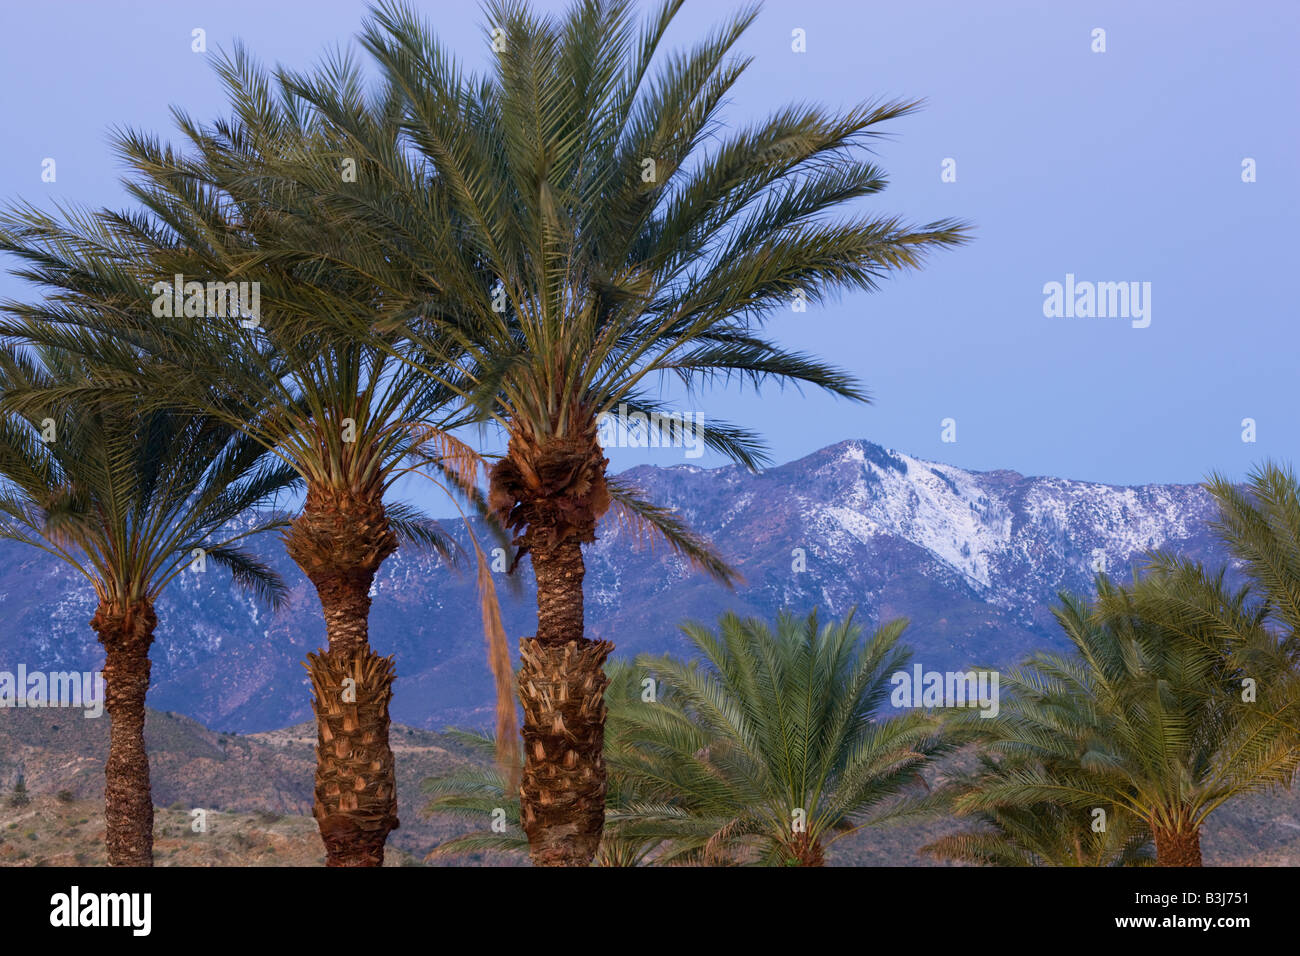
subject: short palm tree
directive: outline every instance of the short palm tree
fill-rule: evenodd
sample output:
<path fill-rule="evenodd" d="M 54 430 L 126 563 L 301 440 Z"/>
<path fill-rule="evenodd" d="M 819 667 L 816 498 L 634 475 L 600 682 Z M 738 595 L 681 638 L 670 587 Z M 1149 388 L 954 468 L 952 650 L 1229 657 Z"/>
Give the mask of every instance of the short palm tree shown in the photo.
<path fill-rule="evenodd" d="M 428 859 L 450 859 L 476 853 L 527 854 L 528 841 L 520 828 L 518 796 L 512 790 L 511 776 L 504 769 L 490 760 L 496 748 L 493 739 L 482 732 L 449 728 L 447 733 L 475 756 L 476 760 L 446 773 L 422 781 L 422 789 L 431 796 L 425 814 L 441 814 L 468 824 L 472 829 L 466 833 L 444 841 L 430 852 Z"/>
<path fill-rule="evenodd" d="M 391 299 L 392 315 L 440 361 L 428 371 L 442 382 L 452 366 L 467 402 L 500 425 L 509 439 L 505 455 L 490 472 L 489 502 L 535 571 L 538 620 L 536 634 L 521 640 L 520 696 L 524 715 L 523 823 L 538 865 L 586 865 L 600 844 L 607 782 L 602 760 L 605 680 L 601 667 L 614 645 L 586 636 L 582 550 L 613 501 L 665 532 L 676 548 L 725 581 L 732 575 L 679 521 L 606 476 L 601 417 L 624 409 L 668 441 L 682 441 L 685 419 L 656 386 L 675 379 L 688 390 L 715 381 L 811 385 L 858 402 L 867 396 L 851 375 L 763 338 L 760 326 L 774 313 L 846 288 L 873 289 L 887 274 L 919 266 L 927 252 L 964 241 L 964 227 L 949 220 L 914 228 L 895 218 L 847 213 L 849 204 L 881 192 L 886 177 L 864 154 L 882 124 L 912 112 L 913 103 L 867 104 L 840 114 L 814 106 L 789 106 L 752 126 L 721 132 L 720 109 L 751 60 L 731 54 L 758 11 L 748 7 L 685 54 L 665 54 L 662 41 L 683 2 L 662 2 L 638 31 L 630 0 L 579 1 L 560 17 L 537 17 L 523 4 L 501 0 L 485 6 L 497 53 L 486 75 L 467 76 L 424 22 L 398 3 L 377 7 L 361 39 L 405 103 L 406 145 L 425 165 L 413 168 L 402 151 L 368 156 L 394 203 L 350 208 L 357 236 L 366 236 L 376 264 L 399 264 L 420 286 Z M 748 430 L 713 420 L 697 436 L 708 446 L 752 468 L 766 460 L 758 437 Z"/>
<path fill-rule="evenodd" d="M 1141 822 L 1127 813 L 1114 813 L 1104 820 L 1074 808 L 1046 802 L 1029 805 L 997 806 L 958 815 L 979 825 L 975 829 L 949 834 L 922 847 L 920 852 L 941 860 L 978 865 L 1022 867 L 1035 866 L 1090 867 L 1147 865 L 1155 860 L 1150 833 Z M 960 776 L 945 786 L 940 797 L 956 801 L 965 795 L 1004 781 L 1009 766 L 981 753 L 978 771 Z"/>
<path fill-rule="evenodd" d="M 284 534 L 289 554 L 315 586 L 324 614 L 329 649 L 307 656 L 319 733 L 315 810 L 330 866 L 380 865 L 388 833 L 398 825 L 395 774 L 388 734 L 394 664 L 369 646 L 368 616 L 374 576 L 402 539 L 452 558 L 455 543 L 415 507 L 390 500 L 393 483 L 416 471 L 473 500 L 479 458 L 450 431 L 471 420 L 448 385 L 418 370 L 428 360 L 396 357 L 395 348 L 415 348 L 371 328 L 393 284 L 384 267 L 357 261 L 352 234 L 305 185 L 278 180 L 269 172 L 271 160 L 324 168 L 335 180 L 350 136 L 378 151 L 399 136 L 393 97 L 361 98 L 355 67 L 342 60 L 323 68 L 320 87 L 330 91 L 334 112 L 348 114 L 350 131 L 340 130 L 293 92 L 282 73 L 271 77 L 241 48 L 217 61 L 234 115 L 207 127 L 177 113 L 189 150 L 174 150 L 143 134 L 121 132 L 116 145 L 135 173 L 126 185 L 143 210 L 67 216 L 64 223 L 28 207 L 9 213 L 0 224 L 0 246 L 32 263 L 38 279 L 64 293 L 58 300 L 9 307 L 8 335 L 90 353 L 102 374 L 91 392 L 136 396 L 220 418 L 255 439 L 303 478 L 306 502 Z M 517 720 L 510 685 L 509 656 L 480 549 L 480 584 L 498 693 L 499 736 L 507 763 L 515 762 Z M 213 295 L 204 285 L 240 281 L 259 290 L 258 314 Z M 200 282 L 197 301 L 171 302 L 173 276 Z M 151 357 L 145 366 L 134 365 L 136 350 Z M 363 158 L 360 182 L 374 183 Z M 110 344 L 123 341 L 134 347 L 126 353 Z"/>
<path fill-rule="evenodd" d="M 716 632 L 694 624 L 682 629 L 703 660 L 684 663 L 669 657 L 638 659 L 638 664 L 665 692 L 623 701 L 620 714 L 619 748 L 609 756 L 613 775 L 633 786 L 639 797 L 627 810 L 610 815 L 628 837 L 654 838 L 666 843 L 659 860 L 757 862 L 769 865 L 822 866 L 827 847 L 849 833 L 917 812 L 925 801 L 907 795 L 922 783 L 920 771 L 949 746 L 937 717 L 918 710 L 887 717 L 879 709 L 888 700 L 890 676 L 904 668 L 911 654 L 898 643 L 906 622 L 891 621 L 865 639 L 852 617 L 821 625 L 815 612 L 805 618 L 783 613 L 772 630 L 764 621 L 723 615 Z"/>
<path fill-rule="evenodd" d="M 104 681 L 111 736 L 106 767 L 105 813 L 108 860 L 113 865 L 152 866 L 153 810 L 144 733 L 146 695 L 150 677 L 149 653 L 157 623 L 155 603 L 163 589 L 190 565 L 208 560 L 231 571 L 234 582 L 277 604 L 287 593 L 278 577 L 239 544 L 247 536 L 284 524 L 273 517 L 245 514 L 292 486 L 297 476 L 266 455 L 263 448 L 215 418 L 125 404 L 64 403 L 57 396 L 67 387 L 82 384 L 92 373 L 79 358 L 47 349 L 0 349 L 0 396 L 14 389 L 50 399 L 42 411 L 23 415 L 8 411 L 0 417 L 0 536 L 26 543 L 60 559 L 86 577 L 99 603 L 90 623 L 105 651 Z"/>
<path fill-rule="evenodd" d="M 1278 701 L 1295 700 L 1300 707 L 1300 486 L 1292 469 L 1272 462 L 1253 469 L 1244 484 L 1235 484 L 1222 475 L 1213 475 L 1206 485 L 1219 509 L 1211 527 L 1237 560 L 1263 615 L 1267 631 L 1258 641 L 1259 633 L 1235 634 L 1233 619 L 1224 620 L 1213 591 L 1193 586 L 1170 591 L 1162 595 L 1166 612 L 1177 616 L 1183 629 L 1215 628 L 1233 635 L 1241 662 L 1261 689 Z M 1196 584 L 1195 576 L 1188 573 L 1187 562 L 1169 553 L 1154 554 L 1151 566 L 1168 580 Z M 1291 723 L 1300 727 L 1300 722 L 1293 715 Z"/>
<path fill-rule="evenodd" d="M 1069 810 L 1133 815 L 1153 834 L 1158 866 L 1201 866 L 1200 830 L 1208 816 L 1230 798 L 1289 781 L 1300 758 L 1289 729 L 1298 702 L 1270 692 L 1265 680 L 1258 695 L 1248 691 L 1250 674 L 1242 662 L 1258 658 L 1271 639 L 1264 627 L 1265 615 L 1245 589 L 1234 590 L 1193 564 L 1151 573 L 1127 589 L 1100 577 L 1095 606 L 1065 594 L 1055 614 L 1074 650 L 1071 655 L 1039 654 L 1001 679 L 1004 697 L 999 715 L 984 722 L 991 752 L 1014 757 L 1018 763 L 955 802 L 959 812 L 984 812 L 1049 803 Z M 1209 612 L 1197 619 L 1183 612 L 1191 604 Z"/>

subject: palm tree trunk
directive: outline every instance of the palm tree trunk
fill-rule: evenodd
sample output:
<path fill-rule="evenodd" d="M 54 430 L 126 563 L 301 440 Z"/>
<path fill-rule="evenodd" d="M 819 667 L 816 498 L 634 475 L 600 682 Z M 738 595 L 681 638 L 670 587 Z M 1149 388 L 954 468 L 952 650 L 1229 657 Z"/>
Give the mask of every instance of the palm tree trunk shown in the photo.
<path fill-rule="evenodd" d="M 288 552 L 312 582 L 322 603 L 329 649 L 308 655 L 307 668 L 313 687 L 318 734 L 314 813 L 325 846 L 328 866 L 382 866 L 387 835 L 398 826 L 394 762 L 389 740 L 389 705 L 395 675 L 391 657 L 380 657 L 368 644 L 369 591 L 381 562 L 397 548 L 380 496 L 366 498 L 311 485 L 304 509 L 287 534 Z"/>
<path fill-rule="evenodd" d="M 552 436 L 540 443 L 523 428 L 513 431 L 506 455 L 491 469 L 488 504 L 504 527 L 523 532 L 515 539 L 530 553 L 536 580 L 538 623 L 537 635 L 520 639 L 519 697 L 523 708 L 524 769 L 520 785 L 522 825 L 529 839 L 532 862 L 539 866 L 590 866 L 602 838 L 607 781 L 603 756 L 606 676 L 602 667 L 613 647 L 611 642 L 590 640 L 585 636 L 582 544 L 594 541 L 597 522 L 611 504 L 604 475 L 608 462 L 600 449 L 595 415 L 588 415 L 587 427 L 567 437 Z M 572 418 L 579 422 L 584 414 L 580 409 Z"/>
<path fill-rule="evenodd" d="M 603 828 L 607 781 L 603 757 L 606 677 L 602 666 L 614 645 L 585 638 L 582 584 L 585 571 L 579 539 L 570 535 L 550 547 L 537 547 L 530 552 L 537 582 L 538 634 L 521 640 L 520 698 L 524 713 L 523 729 L 525 766 L 520 788 L 522 824 L 529 839 L 532 861 L 536 866 L 589 866 L 599 846 Z"/>
<path fill-rule="evenodd" d="M 151 671 L 149 652 L 157 619 L 150 603 L 144 601 L 121 608 L 101 602 L 91 623 L 107 653 L 104 671 L 106 706 L 110 722 L 109 752 L 105 770 L 105 811 L 107 856 L 111 866 L 153 866 L 153 809 L 148 758 L 144 738 L 146 697 Z"/>
<path fill-rule="evenodd" d="M 1170 828 L 1153 827 L 1156 848 L 1157 866 L 1178 867 L 1199 867 L 1203 865 L 1199 837 L 1199 828 L 1190 822 Z"/>

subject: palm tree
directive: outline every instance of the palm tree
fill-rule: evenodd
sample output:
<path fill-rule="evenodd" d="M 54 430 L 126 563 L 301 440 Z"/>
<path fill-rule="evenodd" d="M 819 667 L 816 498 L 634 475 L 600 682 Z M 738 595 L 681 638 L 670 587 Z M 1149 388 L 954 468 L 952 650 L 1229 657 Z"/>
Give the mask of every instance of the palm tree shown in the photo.
<path fill-rule="evenodd" d="M 0 246 L 32 262 L 39 280 L 65 293 L 60 301 L 10 306 L 6 334 L 92 354 L 101 375 L 92 392 L 139 396 L 219 418 L 257 441 L 297 473 L 307 486 L 303 508 L 284 533 L 289 554 L 315 586 L 325 619 L 328 650 L 307 656 L 319 736 L 314 809 L 331 866 L 380 865 L 388 833 L 398 826 L 393 756 L 388 737 L 394 664 L 369 646 L 370 587 L 380 566 L 402 540 L 454 558 L 454 541 L 416 508 L 389 498 L 395 481 L 417 472 L 484 507 L 474 488 L 480 460 L 451 430 L 476 418 L 455 406 L 456 392 L 420 370 L 430 362 L 417 347 L 371 329 L 390 295 L 391 270 L 357 259 L 350 229 L 306 185 L 275 179 L 270 165 L 294 159 L 305 174 L 314 166 L 339 179 L 339 154 L 361 154 L 352 138 L 374 152 L 394 143 L 399 132 L 391 94 L 364 99 L 355 66 L 342 59 L 323 68 L 320 87 L 332 91 L 331 109 L 350 118 L 342 130 L 294 93 L 285 74 L 269 75 L 240 47 L 217 62 L 234 115 L 207 127 L 176 113 L 189 150 L 173 149 L 142 133 L 119 132 L 116 145 L 134 172 L 127 185 L 142 212 L 66 215 L 63 223 L 27 207 L 0 220 Z M 505 641 L 481 550 L 475 541 L 491 662 L 498 679 L 498 732 L 504 762 L 513 765 L 517 731 Z M 199 309 L 171 301 L 173 278 L 245 283 L 259 292 L 256 306 L 241 298 L 238 307 L 199 288 Z M 151 359 L 143 368 L 110 344 L 124 341 Z M 363 157 L 359 173 L 362 184 L 375 182 Z"/>
<path fill-rule="evenodd" d="M 1257 684 L 1277 701 L 1295 700 L 1300 706 L 1300 487 L 1291 468 L 1267 462 L 1252 471 L 1243 487 L 1220 475 L 1212 475 L 1206 486 L 1219 508 L 1211 527 L 1238 561 L 1264 616 L 1267 632 L 1236 633 L 1233 620 L 1223 620 L 1213 591 L 1192 587 L 1170 590 L 1163 594 L 1165 612 L 1180 617 L 1180 626 L 1217 628 L 1233 635 L 1243 664 Z M 1196 584 L 1187 562 L 1170 553 L 1156 553 L 1150 566 L 1166 580 Z M 1300 746 L 1300 716 L 1291 711 L 1290 720 Z"/>
<path fill-rule="evenodd" d="M 1220 513 L 1213 526 L 1220 538 L 1232 548 L 1234 555 L 1246 564 L 1245 569 L 1263 597 L 1271 601 L 1273 613 L 1284 623 L 1288 637 L 1293 640 L 1300 629 L 1300 486 L 1291 468 L 1267 461 L 1252 470 L 1244 487 L 1232 482 L 1222 475 L 1212 475 L 1206 486 L 1215 499 Z"/>
<path fill-rule="evenodd" d="M 652 700 L 624 700 L 620 715 L 619 748 L 609 756 L 614 775 L 634 786 L 639 797 L 626 811 L 612 814 L 626 837 L 654 838 L 668 844 L 659 861 L 758 862 L 769 865 L 820 866 L 828 846 L 849 833 L 919 812 L 926 801 L 908 798 L 904 792 L 921 782 L 919 770 L 949 747 L 937 718 L 918 710 L 884 718 L 878 711 L 889 695 L 890 675 L 904 668 L 911 654 L 898 643 L 905 621 L 887 623 L 864 641 L 851 613 L 842 622 L 819 625 L 816 612 L 804 618 L 782 613 L 773 631 L 765 622 L 724 614 L 716 632 L 695 624 L 682 629 L 704 660 L 685 663 L 669 657 L 638 659 L 639 666 L 654 680 Z"/>
<path fill-rule="evenodd" d="M 661 44 L 683 1 L 664 1 L 638 31 L 629 0 L 585 0 L 560 17 L 538 17 L 520 3 L 496 0 L 485 7 L 498 54 L 485 76 L 467 76 L 426 25 L 401 4 L 376 7 L 361 40 L 405 102 L 406 149 L 366 156 L 392 203 L 350 206 L 352 222 L 378 264 L 417 278 L 424 287 L 392 298 L 392 318 L 442 361 L 427 370 L 504 429 L 508 449 L 490 473 L 489 503 L 531 562 L 537 584 L 537 634 L 521 639 L 519 691 L 524 713 L 523 823 L 538 865 L 587 865 L 599 846 L 607 784 L 603 760 L 605 662 L 613 644 L 586 636 L 582 549 L 613 502 L 666 535 L 673 546 L 725 582 L 734 576 L 675 517 L 607 477 L 600 433 L 603 416 L 625 410 L 667 442 L 684 440 L 682 410 L 653 386 L 676 378 L 688 392 L 715 380 L 816 386 L 856 402 L 868 397 L 850 374 L 763 338 L 760 326 L 774 312 L 848 288 L 872 290 L 887 274 L 920 265 L 927 251 L 964 242 L 964 226 L 947 220 L 914 228 L 893 217 L 832 215 L 884 189 L 885 174 L 865 158 L 865 145 L 886 122 L 912 113 L 915 103 L 867 104 L 839 114 L 813 106 L 789 106 L 751 127 L 720 133 L 720 109 L 751 60 L 730 55 L 758 11 L 747 7 L 687 53 L 666 54 Z M 699 438 L 712 449 L 754 469 L 767 459 L 755 433 L 716 420 L 700 427 Z M 425 160 L 419 168 L 403 160 L 410 153 Z"/>
<path fill-rule="evenodd" d="M 501 767 L 472 763 L 424 782 L 424 789 L 432 795 L 425 812 L 445 814 L 476 826 L 472 831 L 442 842 L 429 855 L 430 859 L 455 858 L 469 853 L 490 852 L 510 854 L 528 854 L 530 845 L 521 825 L 518 774 L 504 773 Z M 610 712 L 604 740 L 607 756 L 623 751 L 626 723 L 619 718 L 642 691 L 642 671 L 629 661 L 611 660 L 605 665 L 609 682 L 605 698 Z M 638 835 L 619 822 L 607 821 L 593 863 L 597 866 L 626 867 L 649 865 L 662 840 Z M 615 772 L 610 775 L 606 802 L 608 814 L 636 822 L 631 809 L 642 800 L 634 780 Z M 453 731 L 452 736 L 482 759 L 494 754 L 494 740 L 484 734 L 466 731 Z"/>
<path fill-rule="evenodd" d="M 1028 805 L 996 806 L 959 815 L 977 822 L 977 829 L 945 835 L 922 847 L 920 852 L 940 860 L 990 866 L 1059 866 L 1064 867 L 1137 866 L 1152 863 L 1154 854 L 1149 831 L 1133 816 L 1119 812 L 1097 827 L 1098 819 L 1086 813 L 1051 802 Z M 981 753 L 977 772 L 961 775 L 944 787 L 942 796 L 955 802 L 963 796 L 1005 780 L 1009 766 Z"/>
<path fill-rule="evenodd" d="M 1051 803 L 1069 810 L 1135 816 L 1154 836 L 1158 866 L 1201 866 L 1200 829 L 1211 813 L 1232 797 L 1289 781 L 1300 759 L 1290 728 L 1298 701 L 1265 690 L 1256 696 L 1243 689 L 1250 675 L 1241 662 L 1256 659 L 1271 639 L 1264 627 L 1265 612 L 1252 602 L 1248 589 L 1229 589 L 1222 573 L 1212 576 L 1193 564 L 1154 572 L 1126 589 L 1100 577 L 1095 606 L 1064 594 L 1054 612 L 1073 648 L 1071 655 L 1039 654 L 1001 680 L 1009 695 L 998 716 L 985 722 L 992 752 L 1014 756 L 1020 763 L 955 801 L 959 812 L 981 812 Z M 1181 610 L 1193 604 L 1210 612 L 1197 619 Z"/>
<path fill-rule="evenodd" d="M 0 396 L 14 390 L 49 399 L 43 412 L 24 416 L 10 411 L 0 417 L 0 536 L 23 542 L 61 559 L 88 579 L 99 603 L 90 623 L 105 651 L 104 682 L 110 734 L 105 793 L 106 841 L 111 865 L 152 866 L 153 812 L 144 735 L 146 693 L 150 676 L 149 652 L 157 622 L 155 603 L 163 589 L 197 559 L 229 569 L 235 582 L 276 605 L 288 594 L 279 578 L 238 543 L 247 536 L 284 524 L 275 518 L 257 517 L 237 523 L 236 519 L 292 485 L 297 476 L 266 455 L 259 445 L 215 419 L 136 405 L 60 402 L 60 392 L 84 383 L 92 373 L 79 358 L 47 349 L 0 349 Z"/>

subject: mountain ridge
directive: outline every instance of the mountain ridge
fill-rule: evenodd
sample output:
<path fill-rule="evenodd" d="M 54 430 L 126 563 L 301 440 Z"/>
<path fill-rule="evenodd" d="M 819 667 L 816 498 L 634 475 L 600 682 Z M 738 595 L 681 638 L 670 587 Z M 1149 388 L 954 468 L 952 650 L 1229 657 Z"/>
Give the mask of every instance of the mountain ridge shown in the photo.
<path fill-rule="evenodd" d="M 612 639 L 623 655 L 685 651 L 677 627 L 685 619 L 711 624 L 724 609 L 771 618 L 779 608 L 839 615 L 856 606 L 865 625 L 905 616 L 911 623 L 903 638 L 927 669 L 1010 664 L 1032 649 L 1063 646 L 1048 609 L 1058 590 L 1089 591 L 1094 567 L 1125 575 L 1150 547 L 1166 547 L 1215 565 L 1226 557 L 1208 527 L 1214 505 L 1202 486 L 1189 484 L 1114 485 L 1023 475 L 1009 469 L 975 471 L 911 456 L 862 439 L 849 439 L 753 475 L 739 466 L 639 465 L 620 473 L 652 500 L 669 507 L 715 545 L 745 579 L 729 592 L 662 546 L 642 548 L 612 515 L 602 522 L 597 542 L 586 549 L 586 605 L 591 635 Z M 290 606 L 275 616 L 229 584 L 221 571 L 183 572 L 159 601 L 150 704 L 225 730 L 256 733 L 310 719 L 309 694 L 300 661 L 325 640 L 318 600 L 275 536 L 265 535 L 253 545 L 290 584 Z M 384 564 L 372 588 L 371 640 L 378 651 L 395 656 L 399 676 L 393 706 L 394 719 L 422 728 L 489 723 L 493 700 L 472 576 L 433 555 L 402 548 Z M 54 559 L 11 542 L 0 542 L 0 670 L 86 670 L 99 667 L 103 656 L 88 627 L 94 599 L 85 581 Z M 510 643 L 535 628 L 531 571 L 524 562 L 516 595 L 497 578 Z M 469 541 L 459 521 L 443 525 L 463 545 Z"/>

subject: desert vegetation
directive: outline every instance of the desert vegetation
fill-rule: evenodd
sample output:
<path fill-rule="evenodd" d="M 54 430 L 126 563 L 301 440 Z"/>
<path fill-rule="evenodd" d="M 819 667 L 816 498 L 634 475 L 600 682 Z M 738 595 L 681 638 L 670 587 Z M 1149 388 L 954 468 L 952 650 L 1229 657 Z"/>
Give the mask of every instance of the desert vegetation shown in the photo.
<path fill-rule="evenodd" d="M 396 665 L 368 621 L 376 572 L 400 548 L 428 549 L 476 574 L 497 718 L 492 733 L 461 733 L 484 764 L 429 779 L 429 809 L 459 815 L 470 831 L 432 848 L 435 858 L 482 851 L 527 855 L 534 865 L 824 865 L 827 848 L 846 835 L 911 819 L 954 818 L 963 828 L 926 846 L 933 858 L 986 865 L 1200 866 L 1200 827 L 1230 798 L 1291 784 L 1300 760 L 1300 493 L 1291 471 L 1266 463 L 1245 486 L 1209 479 L 1232 568 L 1206 568 L 1175 554 L 1155 553 L 1132 582 L 1098 576 L 1095 598 L 1063 594 L 1054 612 L 1070 651 L 1035 655 L 1004 675 L 997 715 L 893 704 L 890 678 L 907 666 L 906 621 L 823 620 L 814 608 L 790 608 L 773 622 L 730 615 L 682 626 L 695 657 L 612 658 L 614 643 L 591 636 L 584 599 L 584 549 L 617 520 L 716 579 L 721 607 L 736 570 L 678 514 L 607 471 L 598 422 L 619 408 L 647 416 L 672 441 L 685 420 L 673 396 L 722 385 L 811 388 L 860 404 L 869 394 L 853 371 L 780 344 L 766 326 L 789 303 L 865 291 L 971 239 L 970 225 L 950 219 L 914 224 L 891 212 L 863 212 L 887 186 L 871 144 L 921 104 L 887 99 L 836 109 L 808 103 L 776 107 L 751 125 L 726 125 L 728 96 L 751 62 L 738 49 L 758 10 L 745 7 L 686 50 L 665 42 L 683 0 L 641 9 L 629 0 L 575 0 L 563 15 L 541 16 L 522 3 L 492 0 L 483 9 L 494 42 L 490 67 L 470 72 L 424 19 L 399 1 L 373 6 L 358 35 L 361 56 L 337 53 L 309 72 L 265 67 L 243 46 L 216 58 L 230 112 L 207 121 L 176 110 L 177 142 L 138 129 L 113 132 L 132 206 L 47 212 L 19 203 L 0 212 L 0 249 L 35 292 L 0 311 L 0 533 L 66 560 L 94 589 L 111 733 L 105 795 L 107 863 L 152 866 L 154 821 L 144 729 L 156 597 L 192 562 L 210 560 L 271 605 L 286 589 L 240 542 L 274 530 L 320 600 L 327 646 L 306 656 L 317 737 L 313 811 L 328 866 L 380 866 L 400 817 L 389 711 Z M 519 639 L 515 671 L 483 546 L 458 548 L 444 526 L 396 494 L 410 475 L 431 481 L 535 579 L 536 631 Z M 714 420 L 699 426 L 706 447 L 751 470 L 769 462 L 761 435 L 746 426 Z M 936 780 L 937 760 L 964 752 L 971 768 Z"/>

